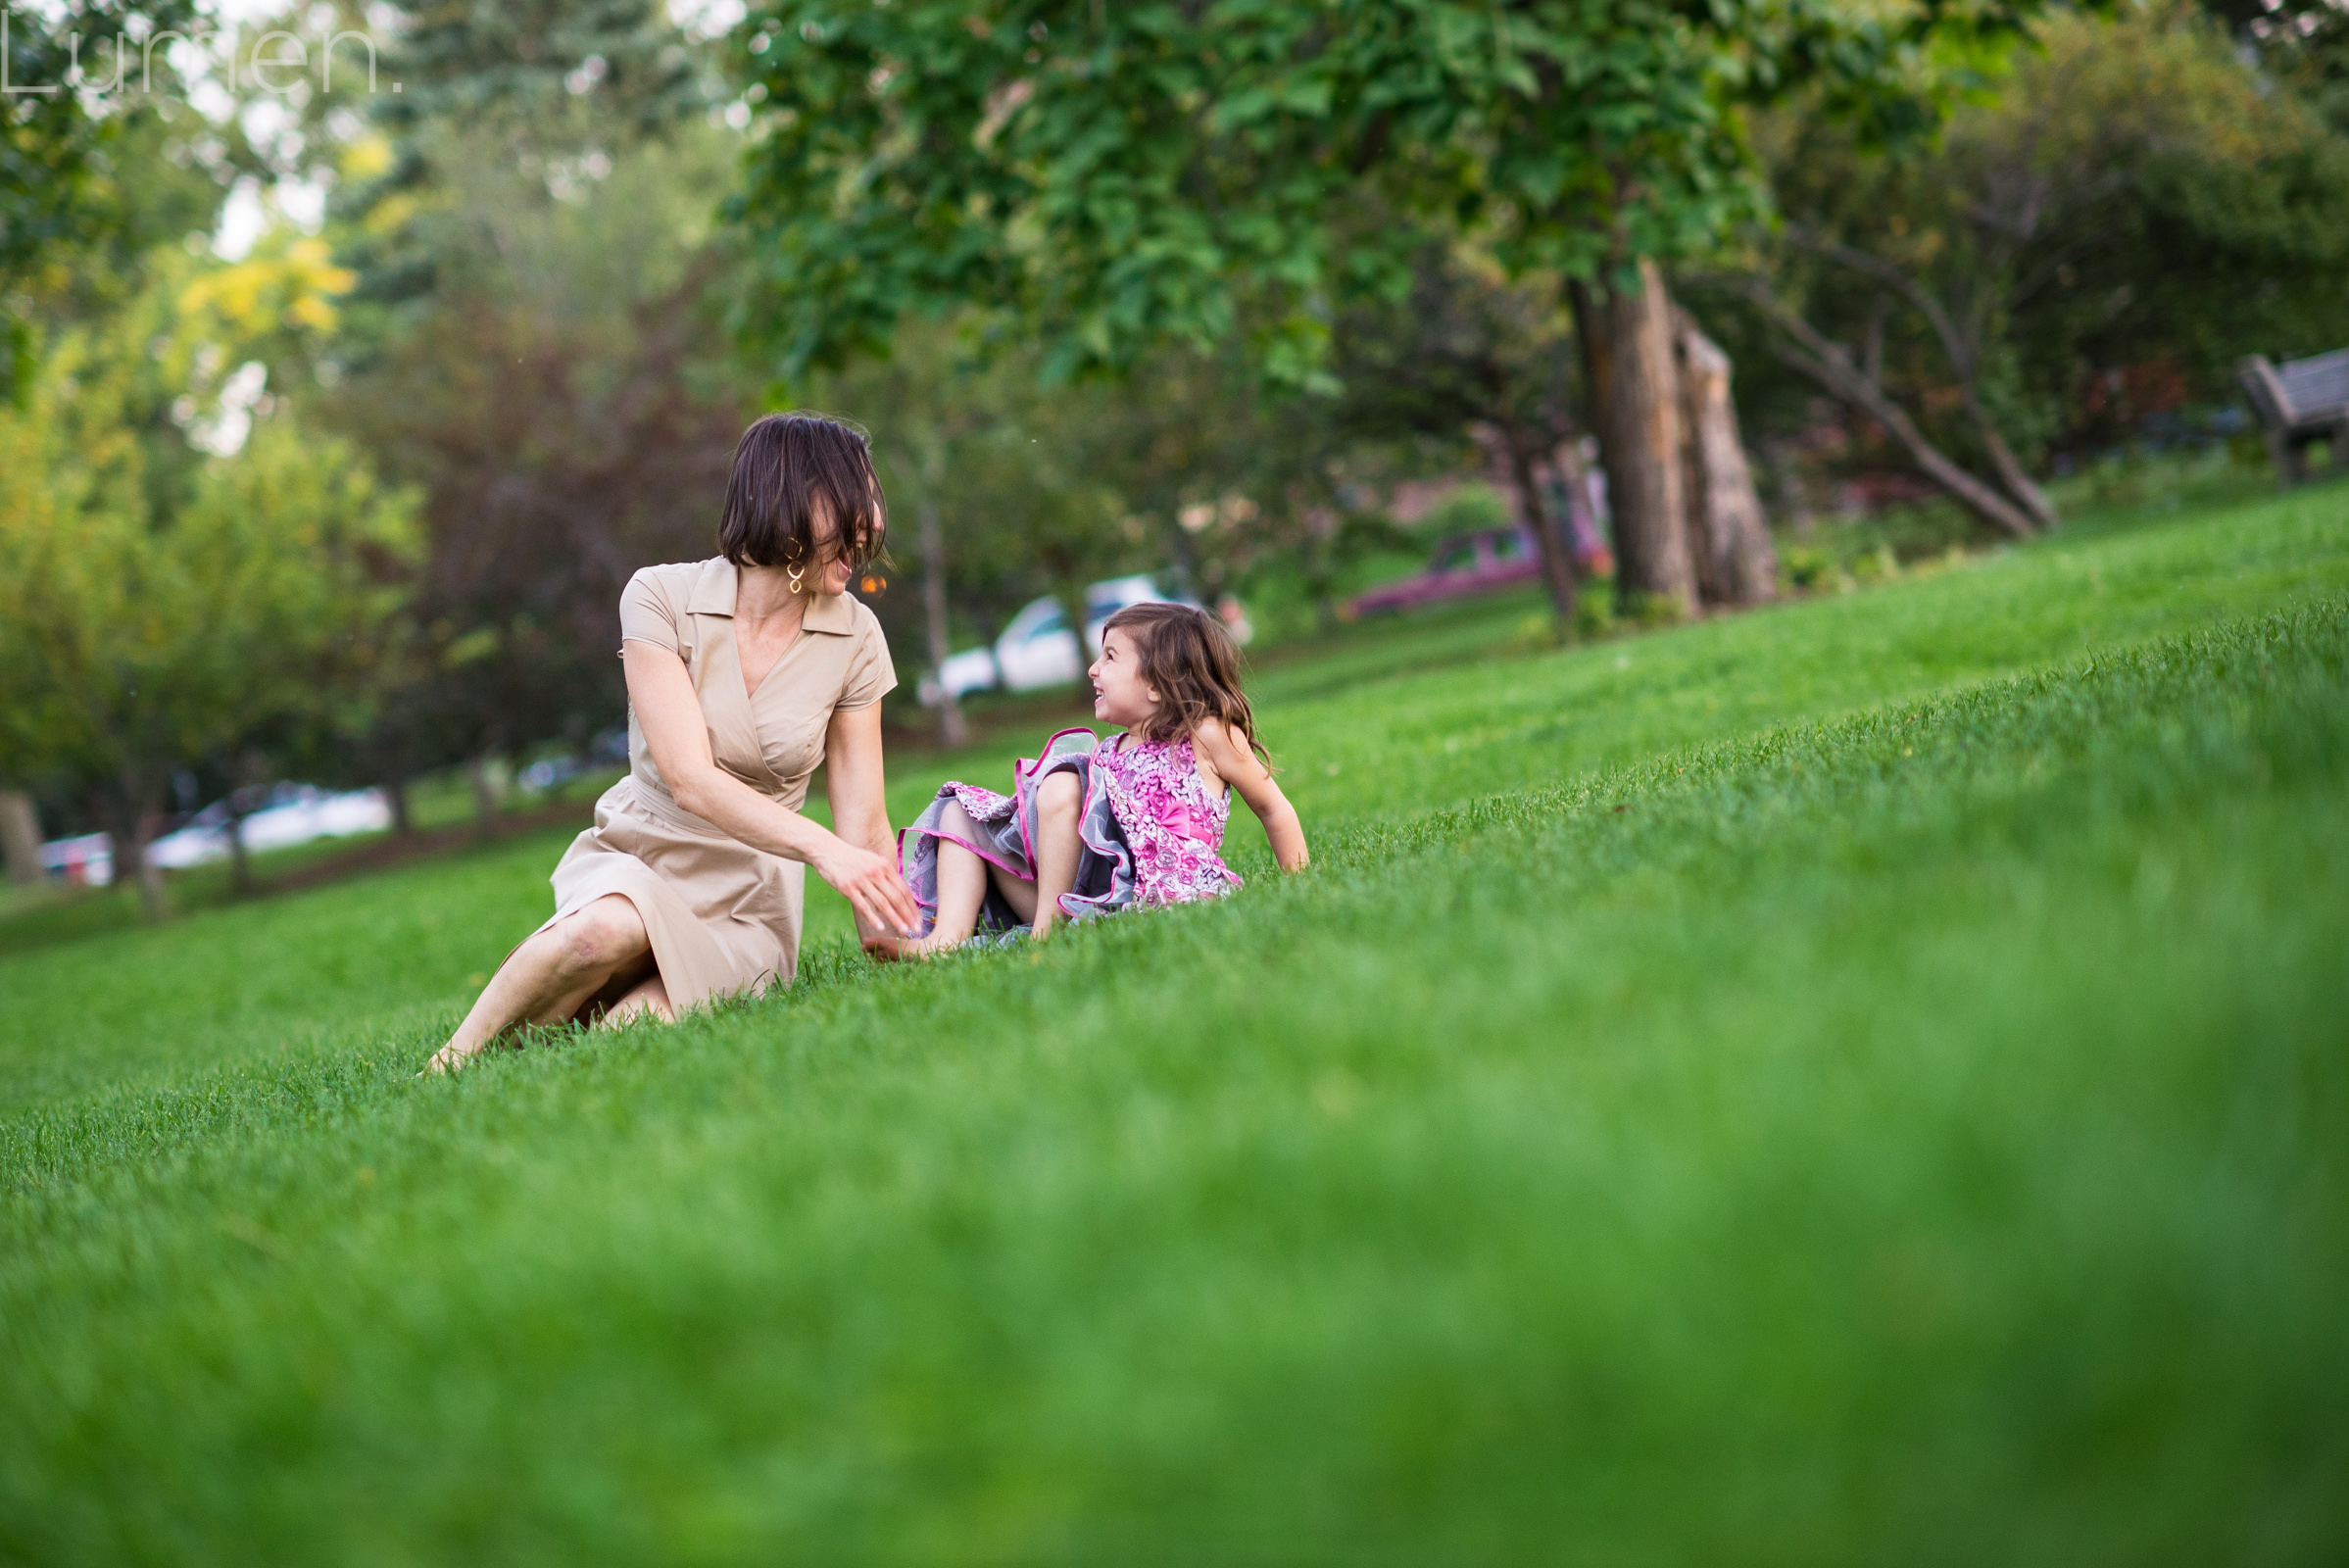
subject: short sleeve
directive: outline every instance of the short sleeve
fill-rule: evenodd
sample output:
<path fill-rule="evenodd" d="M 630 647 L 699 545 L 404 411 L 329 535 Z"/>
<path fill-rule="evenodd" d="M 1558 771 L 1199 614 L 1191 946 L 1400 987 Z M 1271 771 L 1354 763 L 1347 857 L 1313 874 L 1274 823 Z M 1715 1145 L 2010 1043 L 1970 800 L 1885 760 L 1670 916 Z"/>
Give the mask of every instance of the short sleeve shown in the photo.
<path fill-rule="evenodd" d="M 856 646 L 850 657 L 837 709 L 852 710 L 871 706 L 898 685 L 884 633 L 869 609 L 860 605 Z"/>
<path fill-rule="evenodd" d="M 636 640 L 663 648 L 684 658 L 690 658 L 685 617 L 657 567 L 640 568 L 630 579 L 621 594 L 619 610 L 622 641 Z"/>

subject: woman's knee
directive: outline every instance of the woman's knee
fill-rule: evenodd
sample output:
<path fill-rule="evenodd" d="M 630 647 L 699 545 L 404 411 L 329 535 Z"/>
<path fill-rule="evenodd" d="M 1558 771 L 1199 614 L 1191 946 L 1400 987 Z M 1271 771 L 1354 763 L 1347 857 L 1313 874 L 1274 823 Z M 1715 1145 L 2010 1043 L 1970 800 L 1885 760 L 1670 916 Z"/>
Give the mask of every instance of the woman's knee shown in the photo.
<path fill-rule="evenodd" d="M 574 972 L 609 971 L 642 956 L 650 948 L 644 922 L 628 900 L 614 895 L 598 899 L 559 923 L 553 933 L 562 939 L 561 956 L 565 967 Z"/>

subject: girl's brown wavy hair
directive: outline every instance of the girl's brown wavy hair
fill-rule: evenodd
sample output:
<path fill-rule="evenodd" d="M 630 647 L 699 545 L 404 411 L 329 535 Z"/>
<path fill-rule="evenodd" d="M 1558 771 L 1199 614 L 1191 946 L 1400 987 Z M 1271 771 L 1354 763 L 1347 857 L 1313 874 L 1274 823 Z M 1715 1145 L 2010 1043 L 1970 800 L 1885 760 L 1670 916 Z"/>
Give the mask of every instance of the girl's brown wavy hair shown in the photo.
<path fill-rule="evenodd" d="M 1269 757 L 1255 735 L 1252 713 L 1242 685 L 1238 651 L 1228 631 L 1213 615 L 1193 607 L 1168 603 L 1149 603 L 1121 609 L 1106 619 L 1102 631 L 1124 630 L 1135 644 L 1145 681 L 1159 694 L 1159 707 L 1134 730 L 1144 741 L 1166 742 L 1191 735 L 1204 718 L 1216 718 L 1269 762 Z"/>

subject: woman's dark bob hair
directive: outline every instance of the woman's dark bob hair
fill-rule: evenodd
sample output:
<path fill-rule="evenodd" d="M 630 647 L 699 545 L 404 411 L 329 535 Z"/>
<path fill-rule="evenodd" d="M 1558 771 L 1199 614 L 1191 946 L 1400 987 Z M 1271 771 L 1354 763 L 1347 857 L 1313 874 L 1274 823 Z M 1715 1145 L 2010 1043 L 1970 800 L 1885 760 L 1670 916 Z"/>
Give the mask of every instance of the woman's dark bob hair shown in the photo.
<path fill-rule="evenodd" d="M 719 551 L 736 566 L 820 567 L 819 555 L 844 556 L 855 569 L 880 557 L 886 532 L 886 504 L 864 432 L 850 423 L 812 412 L 770 414 L 750 424 L 737 445 L 718 534 Z M 818 515 L 828 518 L 836 533 L 829 550 L 818 552 Z"/>

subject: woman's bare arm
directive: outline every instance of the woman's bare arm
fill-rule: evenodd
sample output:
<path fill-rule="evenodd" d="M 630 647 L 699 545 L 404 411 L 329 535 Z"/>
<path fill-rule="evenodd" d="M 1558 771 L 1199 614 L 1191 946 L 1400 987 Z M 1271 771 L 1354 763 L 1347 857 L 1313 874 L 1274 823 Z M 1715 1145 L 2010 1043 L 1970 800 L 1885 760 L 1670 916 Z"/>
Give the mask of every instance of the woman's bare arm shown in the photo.
<path fill-rule="evenodd" d="M 858 918 L 875 930 L 908 935 L 918 924 L 918 909 L 897 867 L 896 858 L 830 831 L 741 782 L 715 764 L 709 744 L 707 722 L 685 663 L 672 650 L 630 639 L 621 646 L 632 708 L 655 763 L 678 806 L 753 848 L 807 863 L 849 900 Z M 879 735 L 876 706 L 871 720 L 873 794 L 878 797 Z M 879 814 L 881 833 L 886 836 L 886 808 Z M 840 761 L 828 752 L 827 764 Z"/>
<path fill-rule="evenodd" d="M 1201 723 L 1195 736 L 1196 747 L 1221 781 L 1231 784 L 1262 823 L 1277 863 L 1284 872 L 1297 872 L 1309 863 L 1309 853 L 1297 813 L 1252 750 L 1237 741 L 1222 722 L 1210 718 Z"/>
<path fill-rule="evenodd" d="M 880 704 L 875 703 L 854 710 L 835 710 L 827 729 L 825 756 L 826 791 L 836 836 L 898 865 L 897 849 L 886 803 Z M 868 926 L 859 916 L 860 937 L 901 933 Z"/>

